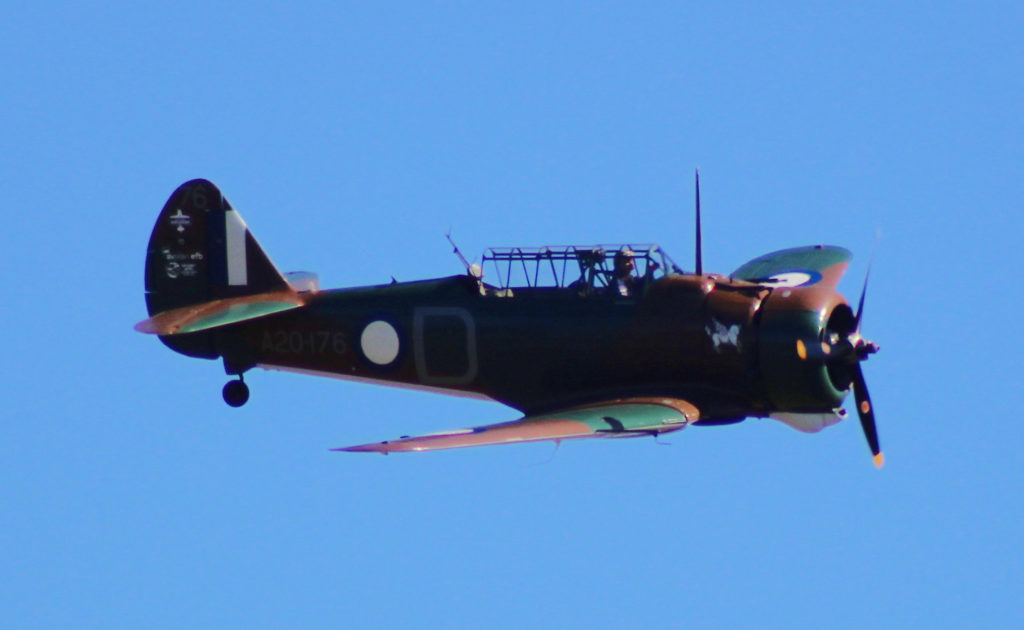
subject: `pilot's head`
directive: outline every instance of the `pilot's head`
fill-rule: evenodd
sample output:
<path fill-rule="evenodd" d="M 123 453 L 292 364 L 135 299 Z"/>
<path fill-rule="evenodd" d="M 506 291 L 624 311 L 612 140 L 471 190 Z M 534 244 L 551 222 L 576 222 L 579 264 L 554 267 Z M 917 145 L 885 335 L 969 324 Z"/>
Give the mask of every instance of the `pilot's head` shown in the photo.
<path fill-rule="evenodd" d="M 624 247 L 615 254 L 614 261 L 615 275 L 622 276 L 632 273 L 635 266 L 634 259 L 634 252 L 627 247 Z"/>

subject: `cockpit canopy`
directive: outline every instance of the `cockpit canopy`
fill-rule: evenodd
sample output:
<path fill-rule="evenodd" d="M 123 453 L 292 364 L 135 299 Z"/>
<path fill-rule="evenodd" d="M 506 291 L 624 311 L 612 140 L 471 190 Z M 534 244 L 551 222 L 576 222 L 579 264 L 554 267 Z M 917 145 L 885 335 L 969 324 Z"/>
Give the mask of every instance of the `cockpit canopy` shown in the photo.
<path fill-rule="evenodd" d="M 572 288 L 584 293 L 601 290 L 612 282 L 615 256 L 621 252 L 631 252 L 635 266 L 634 273 L 638 279 L 649 280 L 683 272 L 657 244 L 604 244 L 582 246 L 505 247 L 489 248 L 483 255 L 481 269 L 488 283 L 502 289 L 543 288 Z"/>

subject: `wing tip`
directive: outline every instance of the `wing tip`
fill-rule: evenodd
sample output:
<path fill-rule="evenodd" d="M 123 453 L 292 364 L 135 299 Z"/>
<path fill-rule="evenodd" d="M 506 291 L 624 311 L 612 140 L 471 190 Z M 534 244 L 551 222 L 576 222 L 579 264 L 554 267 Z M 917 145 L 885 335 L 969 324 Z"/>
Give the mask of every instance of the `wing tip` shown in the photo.
<path fill-rule="evenodd" d="M 388 442 L 375 443 L 328 449 L 332 452 L 375 452 L 387 455 L 391 450 L 387 448 Z"/>
<path fill-rule="evenodd" d="M 159 330 L 151 318 L 149 318 L 136 323 L 133 327 L 135 331 L 145 334 L 158 334 Z"/>

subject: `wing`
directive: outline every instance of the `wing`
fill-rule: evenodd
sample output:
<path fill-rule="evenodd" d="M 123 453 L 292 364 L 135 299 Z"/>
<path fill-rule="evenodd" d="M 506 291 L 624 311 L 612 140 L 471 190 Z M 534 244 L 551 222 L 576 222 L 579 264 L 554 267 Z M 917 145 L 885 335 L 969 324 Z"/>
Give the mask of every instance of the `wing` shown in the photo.
<path fill-rule="evenodd" d="M 799 287 L 820 284 L 836 289 L 852 258 L 852 253 L 842 247 L 819 245 L 782 250 L 763 255 L 748 262 L 731 274 L 733 278 L 774 287 Z"/>
<path fill-rule="evenodd" d="M 694 405 L 684 400 L 668 398 L 635 398 L 616 400 L 568 409 L 560 412 L 525 417 L 514 421 L 412 437 L 405 437 L 395 440 L 335 449 L 335 451 L 384 453 L 422 451 L 549 440 L 602 437 L 631 437 L 656 435 L 678 430 L 699 419 L 699 411 Z"/>

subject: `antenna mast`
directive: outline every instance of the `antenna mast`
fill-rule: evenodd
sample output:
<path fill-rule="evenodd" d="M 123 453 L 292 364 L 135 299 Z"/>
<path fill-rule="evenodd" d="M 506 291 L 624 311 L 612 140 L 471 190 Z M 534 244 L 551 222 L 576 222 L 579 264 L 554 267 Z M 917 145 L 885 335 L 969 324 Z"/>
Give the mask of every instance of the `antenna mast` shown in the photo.
<path fill-rule="evenodd" d="M 700 187 L 699 172 L 699 168 L 695 170 L 695 200 L 696 210 L 695 256 L 695 271 L 696 275 L 703 275 L 702 266 L 702 245 L 701 222 Z"/>
<path fill-rule="evenodd" d="M 479 265 L 471 264 L 464 256 L 451 237 L 451 231 L 445 234 L 446 238 L 453 247 L 453 252 L 465 267 L 467 271 L 467 274 L 479 280 L 482 276 L 482 270 Z"/>

